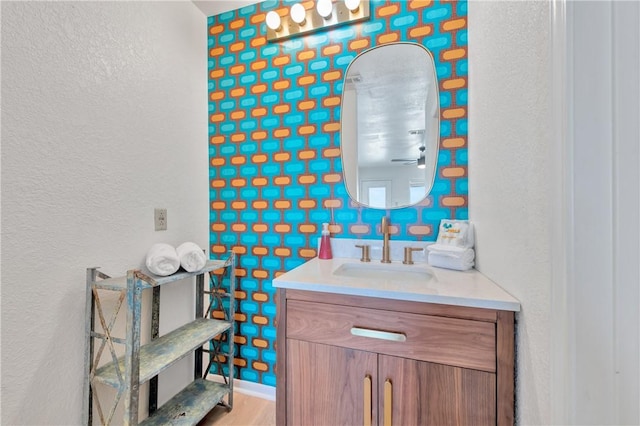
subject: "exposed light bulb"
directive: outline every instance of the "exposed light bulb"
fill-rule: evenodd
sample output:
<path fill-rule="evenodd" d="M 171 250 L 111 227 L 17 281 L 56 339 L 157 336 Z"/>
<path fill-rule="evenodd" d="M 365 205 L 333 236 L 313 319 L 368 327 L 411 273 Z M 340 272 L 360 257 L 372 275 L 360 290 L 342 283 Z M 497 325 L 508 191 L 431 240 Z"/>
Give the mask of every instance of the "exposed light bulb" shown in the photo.
<path fill-rule="evenodd" d="M 281 27 L 281 19 L 278 13 L 274 11 L 271 11 L 267 13 L 266 17 L 266 21 L 267 27 L 275 31 L 278 31 Z"/>
<path fill-rule="evenodd" d="M 345 6 L 352 12 L 353 12 L 357 11 L 360 5 L 361 1 L 359 0 L 344 0 Z"/>
<path fill-rule="evenodd" d="M 300 25 L 304 25 L 306 18 L 306 11 L 302 5 L 303 4 L 297 3 L 292 6 L 290 14 L 292 20 L 296 23 Z"/>
<path fill-rule="evenodd" d="M 327 19 L 331 16 L 333 8 L 332 1 L 330 0 L 318 0 L 318 2 L 316 8 L 319 15 L 325 19 Z"/>

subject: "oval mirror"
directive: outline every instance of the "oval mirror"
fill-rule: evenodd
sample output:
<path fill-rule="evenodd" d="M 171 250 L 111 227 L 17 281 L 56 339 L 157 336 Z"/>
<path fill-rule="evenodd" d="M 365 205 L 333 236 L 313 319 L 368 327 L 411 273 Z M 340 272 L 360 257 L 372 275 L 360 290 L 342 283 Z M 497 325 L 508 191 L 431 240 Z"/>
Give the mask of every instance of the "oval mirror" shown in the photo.
<path fill-rule="evenodd" d="M 382 45 L 360 53 L 348 66 L 344 81 L 341 108 L 341 147 L 345 185 L 351 199 L 367 207 L 386 209 L 411 206 L 423 200 L 431 191 L 435 175 L 439 146 L 440 122 L 438 87 L 433 56 L 426 48 L 419 44 L 402 42 Z"/>

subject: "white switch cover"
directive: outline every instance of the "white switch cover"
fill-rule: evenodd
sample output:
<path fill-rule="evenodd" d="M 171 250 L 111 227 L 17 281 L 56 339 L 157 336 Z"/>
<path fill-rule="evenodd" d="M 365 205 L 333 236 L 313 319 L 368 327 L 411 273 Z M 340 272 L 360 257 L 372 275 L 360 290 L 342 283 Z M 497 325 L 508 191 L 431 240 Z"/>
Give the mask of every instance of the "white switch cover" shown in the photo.
<path fill-rule="evenodd" d="M 155 231 L 158 231 L 167 230 L 167 209 L 163 208 L 155 208 L 154 214 L 155 222 L 154 220 L 155 226 Z"/>

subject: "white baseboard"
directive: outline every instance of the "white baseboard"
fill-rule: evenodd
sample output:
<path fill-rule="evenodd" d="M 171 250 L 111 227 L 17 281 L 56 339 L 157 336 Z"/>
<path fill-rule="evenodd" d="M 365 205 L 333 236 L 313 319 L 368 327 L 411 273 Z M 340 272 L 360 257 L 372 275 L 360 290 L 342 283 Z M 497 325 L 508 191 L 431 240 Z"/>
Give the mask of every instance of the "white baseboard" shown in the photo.
<path fill-rule="evenodd" d="M 276 395 L 276 388 L 271 386 L 261 384 L 238 379 L 234 379 L 233 385 L 234 392 L 236 392 L 272 401 L 275 401 Z M 208 378 L 216 382 L 224 382 L 223 377 L 218 375 L 210 375 Z"/>

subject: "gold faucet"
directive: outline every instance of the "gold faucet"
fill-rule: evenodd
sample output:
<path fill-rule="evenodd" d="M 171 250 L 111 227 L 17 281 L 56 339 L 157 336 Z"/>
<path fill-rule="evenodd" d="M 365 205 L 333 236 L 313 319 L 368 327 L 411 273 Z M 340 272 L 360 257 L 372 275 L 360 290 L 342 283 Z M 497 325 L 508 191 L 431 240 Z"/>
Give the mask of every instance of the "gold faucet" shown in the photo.
<path fill-rule="evenodd" d="M 381 227 L 381 231 L 383 234 L 383 247 L 381 263 L 391 263 L 390 255 L 389 238 L 390 234 L 389 233 L 389 224 L 386 216 L 382 218 Z"/>

